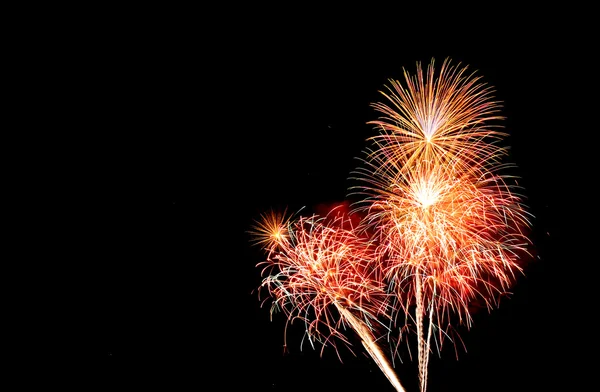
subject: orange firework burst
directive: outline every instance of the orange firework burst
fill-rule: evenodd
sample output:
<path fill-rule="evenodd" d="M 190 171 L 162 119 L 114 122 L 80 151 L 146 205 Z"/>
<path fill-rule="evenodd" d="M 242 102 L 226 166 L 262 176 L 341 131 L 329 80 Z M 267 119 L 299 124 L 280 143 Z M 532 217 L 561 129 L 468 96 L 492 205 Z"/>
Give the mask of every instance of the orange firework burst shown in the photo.
<path fill-rule="evenodd" d="M 419 373 L 422 391 L 426 390 L 427 368 L 433 330 L 439 350 L 451 324 L 451 315 L 455 316 L 460 324 L 471 326 L 470 305 L 479 298 L 490 309 L 497 305 L 498 296 L 505 293 L 514 281 L 515 274 L 522 271 L 519 258 L 527 253 L 529 242 L 524 231 L 530 224 L 520 196 L 515 193 L 516 184 L 509 185 L 510 177 L 500 174 L 506 166 L 499 161 L 504 149 L 484 141 L 499 134 L 484 130 L 483 121 L 495 106 L 485 104 L 490 97 L 480 93 L 481 88 L 459 78 L 463 71 L 449 71 L 445 62 L 439 79 L 433 79 L 434 71 L 432 62 L 426 83 L 419 69 L 416 85 L 406 76 L 409 88 L 405 90 L 395 81 L 394 86 L 399 95 L 391 97 L 398 112 L 382 104 L 373 105 L 395 121 L 395 125 L 381 121 L 375 123 L 380 126 L 381 136 L 372 138 L 376 147 L 369 152 L 363 168 L 357 170 L 358 178 L 367 184 L 356 189 L 367 198 L 355 208 L 366 212 L 365 227 L 375 234 L 379 245 L 376 252 L 380 260 L 385 260 L 384 275 L 394 288 L 399 299 L 398 315 L 415 323 L 418 343 Z M 411 314 L 411 305 L 416 305 L 415 314 Z"/>
<path fill-rule="evenodd" d="M 272 211 L 271 212 L 262 214 L 260 220 L 257 221 L 250 233 L 252 236 L 255 244 L 260 245 L 263 249 L 267 250 L 270 254 L 280 246 L 288 243 L 290 234 L 290 222 L 291 216 L 287 216 L 287 211 L 280 212 Z"/>
<path fill-rule="evenodd" d="M 398 391 L 404 391 L 391 367 L 378 347 L 374 333 L 380 323 L 379 318 L 389 314 L 388 295 L 373 253 L 374 247 L 369 239 L 359 236 L 353 228 L 349 217 L 342 214 L 334 214 L 335 210 L 326 217 L 301 217 L 293 222 L 278 214 L 264 215 L 254 229 L 257 242 L 264 245 L 268 255 L 265 261 L 261 262 L 264 277 L 261 287 L 267 289 L 273 301 L 271 312 L 284 311 L 290 323 L 297 319 L 304 322 L 309 343 L 321 342 L 323 348 L 328 345 L 336 347 L 336 341 L 341 341 L 349 346 L 350 342 L 341 332 L 345 326 L 351 327 L 359 336 L 366 349 Z"/>
<path fill-rule="evenodd" d="M 419 358 L 422 382 L 426 380 L 426 370 L 432 330 L 437 329 L 439 348 L 451 323 L 451 316 L 455 315 L 459 323 L 471 327 L 470 305 L 479 298 L 490 309 L 497 305 L 496 298 L 508 289 L 521 269 L 518 258 L 526 252 L 527 238 L 521 230 L 528 222 L 519 199 L 504 183 L 501 177 L 493 176 L 486 179 L 474 179 L 469 174 L 455 173 L 450 167 L 427 167 L 405 172 L 405 181 L 393 183 L 393 189 L 371 199 L 366 222 L 378 237 L 379 245 L 377 252 L 380 259 L 387 261 L 384 268 L 386 279 L 394 283 L 404 313 L 409 314 L 411 304 L 416 304 L 415 322 L 419 339 Z M 427 337 L 423 337 L 423 315 L 429 318 Z"/>
<path fill-rule="evenodd" d="M 379 101 L 371 106 L 382 115 L 378 120 L 369 123 L 377 126 L 380 132 L 370 139 L 375 145 L 370 158 L 378 164 L 380 169 L 385 170 L 388 165 L 393 165 L 401 175 L 403 168 L 409 168 L 416 162 L 425 160 L 445 165 L 450 163 L 462 166 L 462 169 L 471 170 L 482 165 L 486 166 L 496 164 L 507 152 L 496 143 L 507 134 L 499 131 L 500 126 L 491 123 L 504 118 L 498 115 L 501 104 L 493 99 L 493 90 L 480 82 L 481 77 L 467 73 L 467 67 L 452 66 L 449 60 L 444 61 L 438 73 L 432 60 L 425 75 L 418 62 L 416 76 L 411 76 L 405 69 L 406 88 L 397 80 L 391 80 L 386 92 L 380 92 L 389 101 L 388 105 Z"/>

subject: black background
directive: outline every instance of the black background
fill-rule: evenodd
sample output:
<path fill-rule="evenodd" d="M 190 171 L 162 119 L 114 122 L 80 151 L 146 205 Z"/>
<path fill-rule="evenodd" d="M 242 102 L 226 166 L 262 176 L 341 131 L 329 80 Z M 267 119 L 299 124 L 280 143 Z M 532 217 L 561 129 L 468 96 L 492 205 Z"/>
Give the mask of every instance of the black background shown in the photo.
<path fill-rule="evenodd" d="M 79 62 L 87 104 L 81 105 L 87 119 L 86 147 L 79 150 L 87 165 L 80 200 L 86 200 L 84 220 L 94 228 L 85 241 L 91 273 L 81 280 L 82 290 L 92 293 L 90 332 L 81 348 L 93 357 L 89 382 L 110 388 L 159 386 L 172 390 L 332 391 L 394 390 L 377 366 L 360 349 L 357 358 L 342 350 L 342 364 L 332 349 L 314 350 L 305 342 L 301 350 L 302 326 L 294 325 L 288 335 L 288 353 L 283 352 L 284 315 L 276 313 L 271 322 L 268 305 L 262 307 L 255 290 L 260 283 L 260 251 L 250 245 L 247 232 L 260 214 L 272 208 L 293 210 L 346 201 L 349 174 L 374 128 L 366 123 L 378 115 L 368 106 L 382 97 L 379 92 L 390 78 L 402 80 L 404 68 L 413 73 L 417 63 L 441 62 L 447 57 L 476 71 L 504 103 L 506 138 L 533 216 L 533 234 L 536 257 L 513 288 L 513 295 L 492 312 L 477 312 L 472 330 L 461 330 L 466 350 L 459 350 L 459 360 L 449 346 L 430 362 L 428 391 L 515 391 L 552 390 L 558 384 L 576 385 L 580 378 L 578 370 L 583 340 L 576 314 L 575 284 L 564 264 L 573 262 L 562 182 L 571 182 L 566 156 L 572 144 L 574 95 L 588 36 L 565 26 L 577 17 L 555 10 L 542 16 L 530 10 L 497 10 L 449 13 L 439 10 L 353 9 L 352 17 L 322 10 L 306 12 L 235 8 L 235 15 L 205 10 L 138 10 L 96 21 Z M 416 361 L 407 360 L 395 368 L 407 391 L 417 391 Z"/>

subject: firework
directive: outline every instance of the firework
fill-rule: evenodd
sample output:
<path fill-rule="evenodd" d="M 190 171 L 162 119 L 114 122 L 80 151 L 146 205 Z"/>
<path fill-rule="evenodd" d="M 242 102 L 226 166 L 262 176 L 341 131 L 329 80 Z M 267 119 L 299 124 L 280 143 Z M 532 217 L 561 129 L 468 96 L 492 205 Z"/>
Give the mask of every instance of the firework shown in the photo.
<path fill-rule="evenodd" d="M 418 62 L 416 75 L 412 76 L 405 69 L 406 88 L 397 80 L 390 80 L 385 91 L 379 91 L 390 103 L 376 102 L 371 105 L 382 116 L 368 123 L 376 126 L 380 133 L 369 139 L 375 145 L 368 160 L 378 163 L 377 170 L 386 170 L 389 165 L 393 166 L 399 175 L 414 164 L 423 161 L 430 161 L 445 165 L 452 163 L 468 171 L 481 166 L 486 167 L 494 165 L 506 155 L 506 150 L 498 144 L 506 134 L 500 131 L 501 126 L 495 122 L 504 118 L 499 115 L 501 104 L 493 98 L 494 89 L 481 83 L 481 77 L 474 73 L 467 73 L 467 67 L 453 66 L 449 60 L 444 61 L 438 72 L 432 59 L 425 75 Z"/>
<path fill-rule="evenodd" d="M 364 347 L 397 390 L 405 391 L 385 356 L 377 345 L 375 331 L 383 326 L 379 319 L 389 314 L 388 297 L 383 279 L 380 275 L 381 268 L 375 265 L 374 247 L 369 239 L 358 235 L 349 218 L 342 214 L 330 214 L 325 217 L 301 217 L 294 221 L 282 214 L 272 213 L 264 215 L 253 230 L 257 243 L 262 245 L 267 254 L 266 260 L 261 262 L 263 279 L 261 287 L 267 290 L 272 301 L 271 313 L 282 310 L 290 323 L 299 320 L 304 323 L 307 337 L 312 346 L 317 342 L 321 343 L 323 350 L 328 344 L 335 348 L 338 340 L 349 346 L 350 342 L 341 331 L 348 327 L 352 328 L 359 336 Z"/>
<path fill-rule="evenodd" d="M 427 370 L 432 337 L 440 350 L 454 319 L 470 328 L 472 320 L 469 309 L 474 300 L 482 300 L 490 310 L 497 305 L 496 299 L 507 291 L 514 281 L 516 274 L 521 272 L 520 257 L 527 254 L 528 240 L 524 231 L 530 224 L 528 215 L 510 177 L 500 173 L 509 166 L 500 161 L 506 150 L 494 144 L 502 133 L 488 130 L 483 121 L 498 118 L 491 115 L 497 106 L 485 88 L 473 83 L 478 79 L 470 77 L 462 78 L 464 71 L 452 68 L 445 61 L 438 80 L 431 63 L 426 80 L 419 68 L 415 80 L 406 74 L 408 89 L 404 89 L 398 82 L 392 82 L 397 95 L 387 96 L 397 111 L 381 103 L 373 105 L 388 117 L 374 123 L 379 127 L 380 135 L 372 138 L 374 148 L 368 151 L 364 166 L 355 171 L 362 184 L 354 190 L 365 198 L 355 208 L 366 213 L 365 227 L 376 236 L 378 245 L 376 253 L 384 272 L 384 277 L 399 298 L 395 314 L 416 326 L 420 384 L 422 392 L 426 390 Z M 416 308 L 411 315 L 412 304 Z"/>
<path fill-rule="evenodd" d="M 440 352 L 445 340 L 450 339 L 455 325 L 472 326 L 471 305 L 478 300 L 492 310 L 523 272 L 522 260 L 529 255 L 530 242 L 527 235 L 531 222 L 515 179 L 506 171 L 514 165 L 503 163 L 508 151 L 500 143 L 505 135 L 499 124 L 501 104 L 493 98 L 493 89 L 483 84 L 475 73 L 467 73 L 467 67 L 453 66 L 447 59 L 437 71 L 432 60 L 425 74 L 418 63 L 415 77 L 404 71 L 405 85 L 393 79 L 383 95 L 387 100 L 372 105 L 382 116 L 371 123 L 379 132 L 368 140 L 371 144 L 360 167 L 352 174 L 360 184 L 350 188 L 350 193 L 359 197 L 351 215 L 364 217 L 358 223 L 336 210 L 323 217 L 315 215 L 293 219 L 285 214 L 272 213 L 263 215 L 252 231 L 256 243 L 262 246 L 268 256 L 260 263 L 263 279 L 260 287 L 272 300 L 271 313 L 282 311 L 290 323 L 298 320 L 304 323 L 308 342 L 336 347 L 337 342 L 351 344 L 343 332 L 348 326 L 357 333 L 364 347 L 398 391 L 405 391 L 377 343 L 385 334 L 389 340 L 393 331 L 399 331 L 398 345 L 405 340 L 404 331 L 413 329 L 416 334 L 420 389 L 424 392 L 427 387 L 429 357 L 433 346 Z"/>

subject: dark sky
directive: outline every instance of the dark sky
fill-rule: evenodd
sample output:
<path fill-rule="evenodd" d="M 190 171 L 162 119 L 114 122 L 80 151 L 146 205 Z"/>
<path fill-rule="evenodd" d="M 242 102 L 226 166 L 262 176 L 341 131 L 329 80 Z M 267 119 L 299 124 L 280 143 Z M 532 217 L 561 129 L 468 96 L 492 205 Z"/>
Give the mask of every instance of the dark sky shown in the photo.
<path fill-rule="evenodd" d="M 100 50 L 90 59 L 97 76 L 92 83 L 97 92 L 94 108 L 97 159 L 89 174 L 98 203 L 92 215 L 100 227 L 111 227 L 98 232 L 97 272 L 94 279 L 97 334 L 92 346 L 95 357 L 102 363 L 98 381 L 109 386 L 162 386 L 185 390 L 320 391 L 394 391 L 379 369 L 359 348 L 357 357 L 343 351 L 343 365 L 327 347 L 322 358 L 306 344 L 301 348 L 302 330 L 298 324 L 289 333 L 288 353 L 283 354 L 284 315 L 276 314 L 270 322 L 268 305 L 262 307 L 254 290 L 260 283 L 260 250 L 250 246 L 247 231 L 259 214 L 273 208 L 295 210 L 346 201 L 349 175 L 374 128 L 365 123 L 377 117 L 370 105 L 390 78 L 401 79 L 403 67 L 414 72 L 416 62 L 442 61 L 446 56 L 478 72 L 504 104 L 506 141 L 534 218 L 532 237 L 539 259 L 528 265 L 509 298 L 491 313 L 477 312 L 472 330 L 461 330 L 467 352 L 461 351 L 457 361 L 450 346 L 430 362 L 429 391 L 516 391 L 549 390 L 558 383 L 575 383 L 579 327 L 568 319 L 571 285 L 562 266 L 568 256 L 565 202 L 557 190 L 557 178 L 564 169 L 560 157 L 566 143 L 560 136 L 571 123 L 571 87 L 566 82 L 576 69 L 574 63 L 581 55 L 564 37 L 578 38 L 578 34 L 547 19 L 532 24 L 532 16 L 508 12 L 489 19 L 464 15 L 458 21 L 440 13 L 437 19 L 417 23 L 424 11 L 397 17 L 382 11 L 381 21 L 356 11 L 355 20 L 337 17 L 249 18 L 242 23 L 219 16 L 215 25 L 205 25 L 213 18 L 207 13 L 200 19 L 172 15 L 145 20 L 141 15 L 135 24 L 120 22 L 116 32 L 95 35 L 91 43 Z M 417 391 L 416 363 L 410 360 L 395 368 L 408 391 Z"/>

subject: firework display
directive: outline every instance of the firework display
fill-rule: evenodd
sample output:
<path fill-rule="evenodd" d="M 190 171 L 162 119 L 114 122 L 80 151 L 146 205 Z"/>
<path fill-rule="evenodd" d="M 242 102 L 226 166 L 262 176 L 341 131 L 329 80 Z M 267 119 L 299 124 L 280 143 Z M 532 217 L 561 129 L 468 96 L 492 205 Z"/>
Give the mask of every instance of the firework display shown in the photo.
<path fill-rule="evenodd" d="M 498 299 L 509 290 L 523 270 L 523 260 L 529 256 L 530 241 L 527 234 L 532 222 L 514 177 L 508 172 L 513 166 L 503 161 L 508 155 L 501 142 L 506 134 L 500 130 L 500 103 L 493 99 L 493 91 L 465 67 L 455 66 L 447 58 L 438 70 L 433 59 L 424 72 L 418 62 L 415 76 L 404 71 L 405 83 L 393 80 L 382 94 L 386 101 L 371 105 L 381 117 L 371 122 L 378 134 L 371 137 L 360 166 L 351 174 L 356 183 L 348 191 L 358 199 L 351 212 L 352 217 L 361 216 L 360 222 L 335 209 L 325 216 L 294 217 L 275 212 L 264 214 L 252 230 L 254 241 L 266 251 L 266 258 L 259 264 L 263 278 L 260 288 L 262 300 L 272 299 L 271 312 L 282 311 L 290 322 L 302 321 L 310 344 L 320 343 L 323 348 L 349 342 L 346 334 L 349 327 L 357 334 L 366 350 L 398 391 L 405 391 L 387 358 L 400 351 L 397 346 L 385 354 L 377 344 L 381 337 L 399 344 L 415 340 L 418 356 L 418 376 L 421 392 L 427 389 L 429 355 L 441 349 L 458 325 L 472 328 L 471 306 L 476 300 L 491 310 L 498 306 Z"/>

